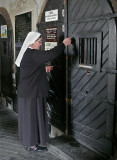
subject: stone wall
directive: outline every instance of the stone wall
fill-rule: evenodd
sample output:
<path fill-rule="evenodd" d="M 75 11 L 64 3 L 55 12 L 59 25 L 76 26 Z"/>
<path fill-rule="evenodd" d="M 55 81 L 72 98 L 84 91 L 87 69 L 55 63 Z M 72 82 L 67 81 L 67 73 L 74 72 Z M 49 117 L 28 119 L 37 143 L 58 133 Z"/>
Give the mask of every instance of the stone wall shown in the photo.
<path fill-rule="evenodd" d="M 32 14 L 32 30 L 36 30 L 36 24 L 38 20 L 38 17 L 40 17 L 40 13 L 42 12 L 40 12 L 43 5 L 43 3 L 44 3 L 48 0 L 9 0 L 11 1 L 7 0 L 0 0 L 0 8 L 5 8 L 9 14 L 9 16 L 11 20 L 13 28 L 13 33 L 15 32 L 15 16 L 18 15 L 22 14 L 23 13 L 30 12 L 31 10 Z M 14 36 L 13 38 L 15 39 L 15 34 L 13 34 Z"/>
<path fill-rule="evenodd" d="M 32 22 L 31 27 L 32 27 L 31 29 L 35 31 L 37 30 L 36 25 L 38 21 L 39 23 L 39 20 L 43 11 L 43 9 L 45 6 L 47 0 L 0 0 L 0 13 L 6 20 L 8 27 L 9 28 L 11 29 L 13 34 L 12 35 L 12 56 L 13 60 L 12 65 L 12 70 L 13 86 L 13 92 L 16 92 L 15 85 L 16 87 L 15 81 L 16 83 L 15 76 L 16 70 L 15 63 L 14 63 L 16 58 L 15 51 L 15 16 L 18 15 L 29 12 L 33 13 L 32 14 Z M 4 97 L 4 102 L 6 105 L 6 101 L 7 101 Z"/>

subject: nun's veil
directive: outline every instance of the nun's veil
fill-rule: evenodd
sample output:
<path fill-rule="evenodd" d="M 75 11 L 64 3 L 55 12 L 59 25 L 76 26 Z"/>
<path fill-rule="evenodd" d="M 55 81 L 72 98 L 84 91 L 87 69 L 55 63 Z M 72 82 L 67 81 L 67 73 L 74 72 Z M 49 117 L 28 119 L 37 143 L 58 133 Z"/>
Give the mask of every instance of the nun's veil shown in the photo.
<path fill-rule="evenodd" d="M 31 31 L 31 33 L 30 31 L 25 39 L 20 51 L 18 56 L 15 62 L 15 64 L 19 67 L 20 67 L 20 63 L 24 54 L 24 53 L 30 44 L 34 43 L 34 42 L 42 35 L 38 32 Z"/>

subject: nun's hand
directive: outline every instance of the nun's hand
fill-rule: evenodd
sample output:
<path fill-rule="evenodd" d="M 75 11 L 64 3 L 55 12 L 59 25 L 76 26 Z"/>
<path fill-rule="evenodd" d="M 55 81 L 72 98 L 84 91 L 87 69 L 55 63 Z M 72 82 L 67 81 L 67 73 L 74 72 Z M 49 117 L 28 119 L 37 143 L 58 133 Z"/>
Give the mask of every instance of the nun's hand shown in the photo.
<path fill-rule="evenodd" d="M 45 67 L 46 71 L 47 72 L 51 72 L 49 71 L 53 70 L 53 66 L 47 66 Z"/>
<path fill-rule="evenodd" d="M 67 46 L 71 44 L 71 37 L 67 37 L 69 38 L 65 38 L 63 41 L 64 45 Z"/>

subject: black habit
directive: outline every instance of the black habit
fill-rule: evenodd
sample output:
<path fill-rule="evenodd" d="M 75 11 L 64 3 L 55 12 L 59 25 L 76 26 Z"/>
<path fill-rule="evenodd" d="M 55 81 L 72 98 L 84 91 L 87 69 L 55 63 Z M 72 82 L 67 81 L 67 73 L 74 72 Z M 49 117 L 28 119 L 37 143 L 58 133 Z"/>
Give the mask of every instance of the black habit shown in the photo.
<path fill-rule="evenodd" d="M 46 108 L 46 99 L 48 96 L 48 88 L 49 90 L 47 79 L 45 67 L 45 62 L 50 61 L 57 57 L 59 55 L 64 51 L 65 46 L 62 42 L 61 44 L 48 51 L 44 51 L 28 48 L 25 52 L 20 65 L 20 79 L 18 87 L 18 119 L 19 133 L 19 137 L 22 142 L 25 146 L 32 146 L 37 144 L 44 145 L 45 145 L 48 140 L 48 122 Z"/>

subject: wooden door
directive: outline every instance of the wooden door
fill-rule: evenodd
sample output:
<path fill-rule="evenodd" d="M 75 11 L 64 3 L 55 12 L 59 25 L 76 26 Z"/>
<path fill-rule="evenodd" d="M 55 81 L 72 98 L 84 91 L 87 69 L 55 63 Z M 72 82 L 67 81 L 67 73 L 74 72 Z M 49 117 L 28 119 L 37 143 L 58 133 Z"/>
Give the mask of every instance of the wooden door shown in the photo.
<path fill-rule="evenodd" d="M 64 53 L 58 57 L 51 62 L 49 62 L 45 65 L 53 65 L 54 68 L 53 69 L 50 73 L 47 73 L 47 76 L 49 84 L 49 97 L 47 105 L 48 105 L 48 112 L 49 120 L 50 124 L 51 124 L 63 131 L 65 131 L 65 116 L 66 118 L 65 111 L 65 86 L 66 88 L 65 81 L 65 55 Z M 56 35 L 53 36 L 57 37 L 55 39 L 56 45 L 60 44 L 63 41 L 64 37 L 64 33 L 62 29 L 62 27 L 64 23 L 64 17 L 62 12 L 64 11 L 64 1 L 62 0 L 48 0 L 43 11 L 40 22 L 37 23 L 38 30 L 42 35 L 43 42 L 42 49 L 43 50 L 45 50 L 45 44 L 46 44 L 48 39 L 47 36 L 47 29 L 51 29 L 55 28 L 56 30 Z M 58 12 L 57 15 L 58 15 L 58 19 L 56 20 L 52 20 L 51 17 L 49 21 L 48 21 L 45 20 L 45 16 L 47 11 L 53 12 L 53 10 Z M 49 38 L 51 38 L 50 43 L 53 43 L 52 37 Z"/>
<path fill-rule="evenodd" d="M 0 44 L 0 61 L 1 83 L 0 91 L 3 95 L 4 96 L 12 97 L 12 31 L 9 27 L 4 17 L 5 16 L 0 15 L 0 29 L 1 33 Z M 2 34 L 2 32 L 3 34 L 5 30 L 6 32 L 4 37 Z"/>
<path fill-rule="evenodd" d="M 116 24 L 114 18 L 111 18 L 112 13 L 111 7 L 107 0 L 72 0 L 68 0 L 66 3 L 67 7 L 66 12 L 66 19 L 65 23 L 66 35 L 73 37 L 75 42 L 74 46 L 68 47 L 68 53 L 72 54 L 69 60 L 69 67 L 71 71 L 69 75 L 69 92 L 70 90 L 69 98 L 71 98 L 71 133 L 74 138 L 79 142 L 99 152 L 109 155 L 112 153 L 112 149 L 114 118 L 115 98 L 115 94 L 116 62 Z"/>

